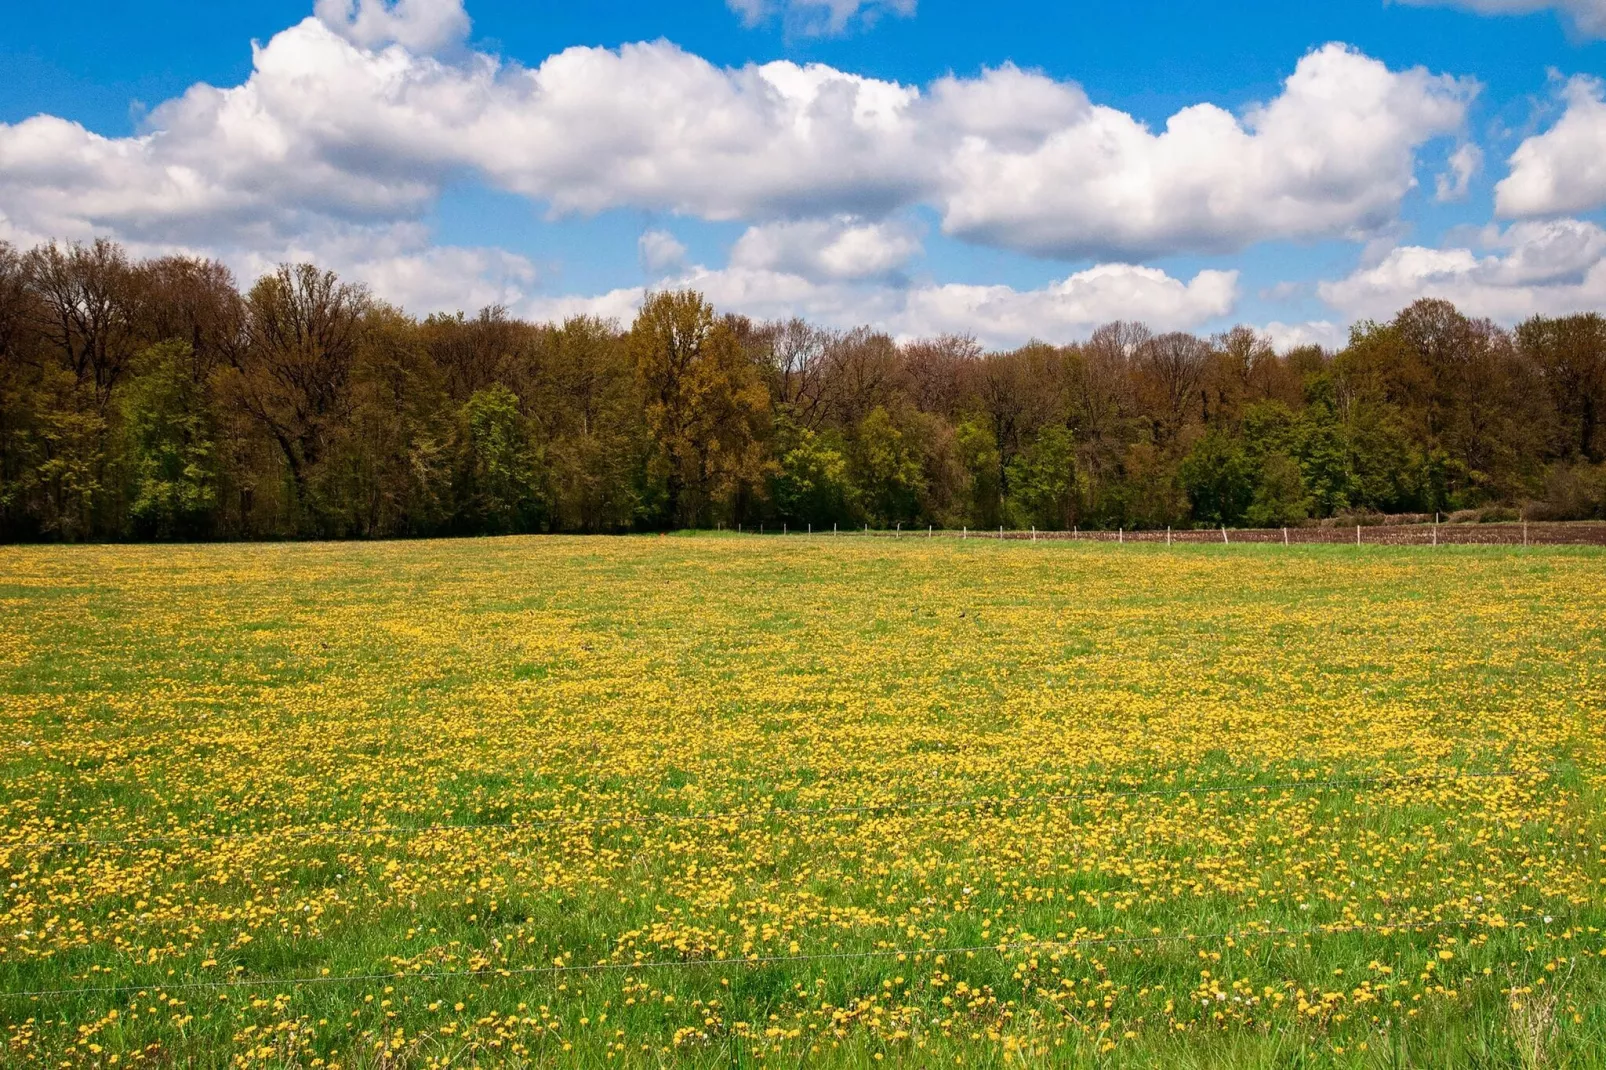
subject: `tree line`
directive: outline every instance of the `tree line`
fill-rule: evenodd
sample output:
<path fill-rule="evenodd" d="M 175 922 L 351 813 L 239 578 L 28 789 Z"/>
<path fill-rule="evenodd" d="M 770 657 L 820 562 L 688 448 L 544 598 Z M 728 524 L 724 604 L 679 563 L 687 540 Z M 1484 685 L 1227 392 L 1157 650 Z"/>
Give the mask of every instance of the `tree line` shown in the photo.
<path fill-rule="evenodd" d="M 720 314 L 694 291 L 652 294 L 629 327 L 581 316 L 556 325 L 524 322 L 497 308 L 420 320 L 313 265 L 282 266 L 243 291 L 221 263 L 177 256 L 135 261 L 113 242 L 16 248 L 0 243 L 0 540 L 349 538 L 537 532 L 610 532 L 724 525 L 1022 528 L 1290 525 L 1364 512 L 1423 513 L 1506 507 L 1558 519 L 1606 518 L 1606 320 L 1596 313 L 1530 319 L 1511 331 L 1432 299 L 1417 302 L 1386 323 L 1359 323 L 1340 352 L 1305 346 L 1282 354 L 1248 327 L 1207 338 L 1112 322 L 1081 343 L 989 352 L 963 336 L 901 342 L 869 328 L 845 331 Z"/>

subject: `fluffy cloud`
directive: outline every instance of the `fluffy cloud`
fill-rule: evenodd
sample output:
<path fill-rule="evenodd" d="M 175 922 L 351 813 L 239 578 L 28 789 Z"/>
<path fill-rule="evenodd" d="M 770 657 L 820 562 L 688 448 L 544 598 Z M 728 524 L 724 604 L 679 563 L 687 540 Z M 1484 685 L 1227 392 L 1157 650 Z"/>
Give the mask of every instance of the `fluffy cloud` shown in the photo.
<path fill-rule="evenodd" d="M 1521 217 L 1586 211 L 1606 203 L 1606 83 L 1594 78 L 1574 77 L 1563 90 L 1567 110 L 1549 130 L 1524 140 L 1509 159 L 1510 174 L 1496 186 L 1496 208 L 1502 215 Z"/>
<path fill-rule="evenodd" d="M 1237 301 L 1237 272 L 1202 271 L 1186 284 L 1156 269 L 1111 263 L 1080 272 L 1042 289 L 1022 292 L 1006 286 L 942 285 L 911 290 L 901 322 L 909 335 L 972 334 L 986 341 L 1018 344 L 1032 338 L 1063 342 L 1086 336 L 1098 324 L 1118 319 L 1140 320 L 1160 330 L 1189 328 L 1228 315 Z"/>
<path fill-rule="evenodd" d="M 1338 45 L 1302 58 L 1279 97 L 1239 118 L 1208 104 L 1184 109 L 1157 134 L 1126 114 L 1090 103 L 1078 87 L 1007 67 L 921 89 L 789 61 L 724 70 L 666 43 L 569 49 L 528 70 L 472 53 L 450 63 L 407 47 L 437 44 L 454 30 L 446 0 L 358 1 L 284 31 L 256 51 L 253 75 L 237 88 L 198 86 L 155 110 L 137 138 L 103 138 L 64 120 L 44 116 L 0 129 L 0 209 L 22 226 L 64 237 L 110 232 L 123 236 L 263 240 L 300 234 L 320 218 L 371 221 L 419 218 L 451 175 L 471 174 L 564 213 L 627 207 L 754 223 L 848 215 L 873 221 L 912 203 L 935 206 L 947 231 L 970 240 L 1034 253 L 1107 259 L 1239 248 L 1261 239 L 1369 232 L 1392 219 L 1410 187 L 1416 146 L 1460 127 L 1472 85 L 1419 70 L 1400 72 Z"/>
<path fill-rule="evenodd" d="M 803 316 L 818 324 L 848 327 L 866 323 L 888 326 L 892 316 L 900 310 L 904 292 L 885 286 L 862 287 L 844 283 L 817 283 L 798 275 L 759 268 L 711 268 L 695 266 L 657 280 L 652 287 L 624 287 L 601 294 L 532 298 L 519 310 L 531 319 L 556 321 L 575 315 L 591 315 L 629 325 L 650 289 L 697 289 L 721 311 L 743 314 L 762 320 Z"/>
<path fill-rule="evenodd" d="M 903 338 L 949 333 L 974 335 L 986 346 L 1015 346 L 1033 338 L 1063 343 L 1085 337 L 1098 325 L 1116 319 L 1140 319 L 1159 329 L 1189 329 L 1230 314 L 1238 297 L 1237 272 L 1202 271 L 1186 283 L 1156 269 L 1112 263 L 1089 269 L 1037 290 L 1019 290 L 1006 286 L 943 285 L 925 284 L 905 288 L 887 285 L 857 285 L 839 281 L 817 282 L 793 273 L 756 267 L 696 268 L 663 283 L 667 287 L 690 287 L 700 290 L 719 308 L 769 320 L 801 314 L 818 323 L 843 327 L 871 322 Z M 590 298 L 536 298 L 524 308 L 527 313 L 542 319 L 587 314 L 629 321 L 645 294 L 641 288 L 627 288 Z"/>
<path fill-rule="evenodd" d="M 1292 349 L 1313 345 L 1332 350 L 1342 348 L 1347 340 L 1347 329 L 1328 320 L 1319 320 L 1290 324 L 1272 321 L 1259 328 L 1259 333 L 1266 337 L 1277 351 L 1286 352 Z"/>
<path fill-rule="evenodd" d="M 922 252 L 921 240 L 912 227 L 896 222 L 867 222 L 847 216 L 824 220 L 813 220 L 763 225 L 750 228 L 738 239 L 731 253 L 731 267 L 785 272 L 814 280 L 848 280 L 887 276 L 902 269 L 911 259 Z"/>
<path fill-rule="evenodd" d="M 652 275 L 661 275 L 684 267 L 687 254 L 687 247 L 666 230 L 652 229 L 643 233 L 638 242 L 638 250 L 643 267 Z"/>
<path fill-rule="evenodd" d="M 1402 2 L 1417 6 L 1453 6 L 1484 15 L 1519 15 L 1554 9 L 1565 19 L 1574 31 L 1587 36 L 1606 36 L 1606 0 L 1402 0 Z"/>
<path fill-rule="evenodd" d="M 388 224 L 325 223 L 289 242 L 248 247 L 131 243 L 130 251 L 137 256 L 176 253 L 216 256 L 248 282 L 287 262 L 314 262 L 350 280 L 366 284 L 378 296 L 418 315 L 498 305 L 515 307 L 525 302 L 540 282 L 539 272 L 529 259 L 497 248 L 436 245 L 427 227 L 411 222 Z"/>
<path fill-rule="evenodd" d="M 648 207 L 716 220 L 817 216 L 841 211 L 876 216 L 919 197 L 926 178 L 920 126 L 910 113 L 919 106 L 919 90 L 844 73 L 825 66 L 784 62 L 724 71 L 665 42 L 608 49 L 571 49 L 547 60 L 536 70 L 488 82 L 486 107 L 464 132 L 469 160 L 499 185 L 548 203 L 559 212 Z"/>
<path fill-rule="evenodd" d="M 19 241 L 113 235 L 142 252 L 189 251 L 219 256 L 247 277 L 281 259 L 314 258 L 419 311 L 500 303 L 542 315 L 588 310 L 626 318 L 641 295 L 631 287 L 597 298 L 536 301 L 537 272 L 527 259 L 489 248 L 435 248 L 423 222 L 448 182 L 467 176 L 525 197 L 559 215 L 625 208 L 747 224 L 724 268 L 687 267 L 685 248 L 665 230 L 645 234 L 638 252 L 650 278 L 701 287 L 722 306 L 762 316 L 804 314 L 839 325 L 874 321 L 904 335 L 961 330 L 998 344 L 1076 337 L 1109 318 L 1142 318 L 1160 327 L 1193 327 L 1228 314 L 1237 296 L 1237 273 L 1204 270 L 1188 281 L 1131 263 L 1149 255 L 1235 250 L 1262 240 L 1387 234 L 1411 188 L 1420 146 L 1461 131 L 1474 83 L 1417 69 L 1398 71 L 1339 44 L 1303 56 L 1275 98 L 1236 115 L 1206 103 L 1178 111 L 1160 130 L 1090 100 L 1077 85 L 1008 66 L 917 87 L 790 61 L 723 69 L 666 42 L 564 50 L 530 69 L 467 49 L 468 20 L 459 0 L 317 0 L 316 14 L 255 48 L 252 75 L 237 87 L 198 86 L 155 109 L 138 135 L 111 139 L 50 115 L 0 127 L 0 236 Z M 1038 290 L 907 281 L 922 235 L 909 221 L 923 207 L 949 235 L 995 247 L 1102 263 Z M 1602 107 L 1598 84 L 1574 82 L 1568 116 L 1518 151 L 1501 203 L 1522 213 L 1569 200 L 1600 159 L 1583 151 Z M 1392 258 L 1331 287 L 1335 304 L 1363 305 L 1411 269 Z M 1416 275 L 1430 285 L 1481 280 L 1521 254 L 1514 248 Z M 1444 192 L 1462 192 L 1478 162 L 1470 146 L 1452 157 Z M 1550 192 L 1531 192 L 1547 160 Z"/>
<path fill-rule="evenodd" d="M 1464 199 L 1468 192 L 1471 180 L 1481 168 L 1483 159 L 1482 151 L 1475 145 L 1469 142 L 1458 147 L 1447 159 L 1447 170 L 1436 177 L 1436 199 L 1441 202 L 1450 202 Z"/>
<path fill-rule="evenodd" d="M 329 220 L 378 222 L 412 218 L 434 201 L 450 161 L 421 159 L 400 128 L 380 129 L 355 117 L 342 118 L 345 100 L 419 65 L 443 69 L 396 46 L 378 54 L 361 52 L 318 21 L 310 19 L 256 51 L 256 71 L 245 85 L 225 91 L 201 84 L 152 112 L 149 132 L 130 138 L 105 138 L 63 119 L 41 115 L 12 126 L 0 124 L 0 210 L 36 231 L 65 239 L 108 233 L 129 240 L 270 246 L 317 230 Z"/>
<path fill-rule="evenodd" d="M 1321 284 L 1317 291 L 1325 302 L 1355 318 L 1386 318 L 1417 298 L 1430 297 L 1452 301 L 1469 314 L 1509 322 L 1537 314 L 1561 315 L 1606 305 L 1606 230 L 1590 222 L 1566 219 L 1514 224 L 1504 230 L 1489 229 L 1482 237 L 1483 256 L 1468 248 L 1434 249 L 1412 246 L 1394 249 L 1373 266 L 1362 268 L 1343 280 Z"/>
<path fill-rule="evenodd" d="M 471 22 L 460 0 L 334 0 L 316 0 L 315 13 L 328 27 L 362 48 L 375 48 L 395 43 L 415 52 L 428 53 L 459 43 L 467 36 Z"/>
<path fill-rule="evenodd" d="M 945 230 L 971 240 L 1049 255 L 1149 255 L 1180 250 L 1225 251 L 1264 239 L 1366 232 L 1387 225 L 1414 184 L 1415 146 L 1461 127 L 1475 84 L 1415 69 L 1400 73 L 1341 45 L 1329 45 L 1302 58 L 1279 97 L 1238 117 L 1207 103 L 1181 110 L 1156 134 L 1123 112 L 1091 104 L 1078 88 L 1006 67 L 970 81 L 949 78 L 935 87 L 932 110 L 952 132 L 942 203 Z"/>
<path fill-rule="evenodd" d="M 835 35 L 843 32 L 856 22 L 871 24 L 884 14 L 903 16 L 914 15 L 918 0 L 727 0 L 727 6 L 742 17 L 743 22 L 751 27 L 778 17 L 783 20 L 789 31 L 810 35 Z"/>
<path fill-rule="evenodd" d="M 365 283 L 376 293 L 417 315 L 498 306 L 515 307 L 524 301 L 537 282 L 537 271 L 527 259 L 498 249 L 433 246 L 414 252 L 387 257 L 367 256 L 345 264 L 343 275 Z M 320 263 L 333 263 L 325 257 Z"/>

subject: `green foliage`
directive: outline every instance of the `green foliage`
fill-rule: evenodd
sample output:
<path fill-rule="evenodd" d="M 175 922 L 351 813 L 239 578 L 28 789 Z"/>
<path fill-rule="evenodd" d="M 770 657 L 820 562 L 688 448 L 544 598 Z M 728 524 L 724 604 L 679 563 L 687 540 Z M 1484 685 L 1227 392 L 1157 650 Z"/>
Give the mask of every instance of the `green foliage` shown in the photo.
<path fill-rule="evenodd" d="M 103 445 L 106 429 L 106 420 L 96 412 L 72 409 L 44 412 L 38 431 L 43 457 L 35 471 L 33 481 L 42 489 L 40 525 L 42 531 L 72 541 L 88 538 L 94 534 L 96 508 L 100 505 L 105 490 L 101 474 L 104 468 Z"/>
<path fill-rule="evenodd" d="M 541 452 L 531 444 L 516 394 L 500 383 L 474 393 L 462 409 L 466 507 L 484 531 L 505 532 L 536 530 L 541 518 L 540 479 Z"/>
<path fill-rule="evenodd" d="M 109 241 L 18 252 L 0 242 L 0 539 L 378 537 L 542 531 L 603 532 L 761 523 L 1048 528 L 1300 523 L 1357 511 L 1418 514 L 1495 506 L 1558 518 L 1599 515 L 1591 472 L 1606 460 L 1606 320 L 1597 314 L 1531 319 L 1510 333 L 1438 301 L 1419 301 L 1386 322 L 1361 322 L 1338 354 L 1307 347 L 1280 355 L 1249 327 L 1207 339 L 1110 323 L 1081 343 L 988 353 L 967 337 L 900 342 L 866 327 L 844 332 L 723 315 L 696 291 L 651 293 L 630 327 L 582 316 L 557 325 L 521 322 L 499 307 L 417 320 L 311 264 L 284 265 L 242 290 L 223 265 L 175 257 L 136 262 Z"/>
<path fill-rule="evenodd" d="M 1214 525 L 1239 525 L 1255 498 L 1256 481 L 1254 467 L 1245 453 L 1242 443 L 1222 432 L 1213 430 L 1195 444 L 1180 466 L 1180 480 L 1191 502 L 1194 519 Z"/>
<path fill-rule="evenodd" d="M 850 476 L 848 461 L 839 440 L 833 435 L 822 435 L 805 428 L 790 430 L 785 437 L 788 443 L 780 453 L 777 470 L 771 481 L 773 499 L 780 517 L 799 526 L 810 524 L 820 526 L 848 522 L 853 518 L 858 492 Z"/>
<path fill-rule="evenodd" d="M 1606 462 L 1592 465 L 1585 463 L 1555 465 L 1546 474 L 1546 480 L 1543 513 L 1554 518 L 1606 519 Z"/>
<path fill-rule="evenodd" d="M 768 413 L 769 397 L 755 367 L 742 350 L 732 324 L 719 319 L 711 305 L 698 292 L 682 291 L 650 295 L 632 327 L 628 342 L 645 408 L 647 428 L 658 450 L 658 464 L 665 486 L 665 523 L 695 526 L 708 523 L 717 507 L 727 507 L 766 476 L 768 467 L 758 438 L 760 419 Z"/>
<path fill-rule="evenodd" d="M 613 324 L 584 316 L 571 318 L 544 338 L 543 363 L 547 372 L 546 389 L 530 391 L 532 408 L 546 446 L 554 527 L 563 530 L 597 532 L 627 531 L 662 514 L 661 485 L 651 480 L 647 461 L 651 450 L 632 372 L 631 359 Z"/>
<path fill-rule="evenodd" d="M 855 483 L 859 489 L 862 514 L 873 527 L 891 527 L 898 523 L 911 524 L 918 518 L 920 497 L 924 486 L 924 472 L 915 442 L 911 442 L 885 409 L 878 406 L 860 422 L 851 449 L 851 465 Z"/>
<path fill-rule="evenodd" d="M 955 443 L 960 463 L 967 475 L 968 491 L 965 516 L 969 525 L 979 528 L 992 528 L 999 523 L 1003 512 L 1002 493 L 999 477 L 999 453 L 995 437 L 990 427 L 976 419 L 968 418 L 961 421 L 955 429 Z"/>
<path fill-rule="evenodd" d="M 1147 441 L 1139 441 L 1127 447 L 1120 463 L 1119 478 L 1109 480 L 1096 499 L 1096 509 L 1089 517 L 1095 524 L 1106 528 L 1157 529 L 1186 522 L 1190 515 L 1188 496 L 1179 476 L 1179 467 L 1166 451 Z"/>
<path fill-rule="evenodd" d="M 1069 530 L 1079 523 L 1082 491 L 1076 459 L 1077 446 L 1074 437 L 1066 427 L 1056 425 L 1044 428 L 1031 445 L 1011 462 L 1008 471 L 1013 519 L 1016 527 L 1033 526 L 1047 530 Z"/>
<path fill-rule="evenodd" d="M 1310 518 L 1310 499 L 1306 492 L 1301 468 L 1294 459 L 1283 453 L 1272 453 L 1261 459 L 1259 475 L 1253 498 L 1245 512 L 1245 518 L 1250 526 L 1269 527 L 1296 525 Z"/>
<path fill-rule="evenodd" d="M 132 378 L 121 391 L 121 414 L 130 486 L 129 510 L 137 535 L 158 538 L 193 537 L 207 532 L 217 500 L 216 456 L 204 388 L 190 376 L 191 348 L 183 342 L 163 342 L 145 351 Z"/>

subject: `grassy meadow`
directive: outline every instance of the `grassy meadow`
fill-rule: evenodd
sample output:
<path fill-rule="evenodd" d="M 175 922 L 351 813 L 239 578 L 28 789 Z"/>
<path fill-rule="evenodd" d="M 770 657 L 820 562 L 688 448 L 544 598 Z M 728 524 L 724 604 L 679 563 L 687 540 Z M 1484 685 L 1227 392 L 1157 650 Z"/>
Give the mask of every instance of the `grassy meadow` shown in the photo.
<path fill-rule="evenodd" d="M 0 548 L 0 1065 L 33 1067 L 846 1066 L 1606 1067 L 1606 552 L 1589 549 L 1247 547 L 707 535 L 624 539 L 541 538 L 423 543 Z"/>

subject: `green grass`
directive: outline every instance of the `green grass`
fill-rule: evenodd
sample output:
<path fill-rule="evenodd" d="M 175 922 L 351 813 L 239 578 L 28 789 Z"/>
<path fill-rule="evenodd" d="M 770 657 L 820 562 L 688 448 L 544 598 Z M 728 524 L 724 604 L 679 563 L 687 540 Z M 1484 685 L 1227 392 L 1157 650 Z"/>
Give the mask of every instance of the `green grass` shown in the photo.
<path fill-rule="evenodd" d="M 0 1019 L 7 1023 L 5 1066 L 908 1065 L 1150 1067 L 1590 1067 L 1606 1065 L 1606 922 L 1601 749 L 1606 727 L 1606 553 L 1589 549 L 1176 546 L 710 535 L 640 539 L 517 539 L 428 543 L 0 549 Z"/>

